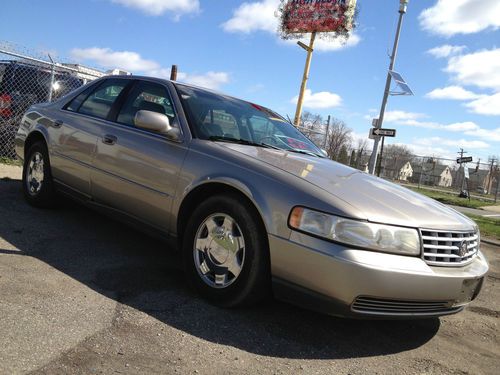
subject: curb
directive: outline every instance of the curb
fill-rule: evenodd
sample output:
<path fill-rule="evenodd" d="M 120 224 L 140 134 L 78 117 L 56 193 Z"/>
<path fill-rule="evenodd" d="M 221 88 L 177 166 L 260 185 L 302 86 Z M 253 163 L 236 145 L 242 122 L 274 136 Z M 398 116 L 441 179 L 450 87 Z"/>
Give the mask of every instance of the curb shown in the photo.
<path fill-rule="evenodd" d="M 487 239 L 483 239 L 482 237 L 481 242 L 483 242 L 487 244 L 500 247 L 500 242 L 498 241 Z"/>

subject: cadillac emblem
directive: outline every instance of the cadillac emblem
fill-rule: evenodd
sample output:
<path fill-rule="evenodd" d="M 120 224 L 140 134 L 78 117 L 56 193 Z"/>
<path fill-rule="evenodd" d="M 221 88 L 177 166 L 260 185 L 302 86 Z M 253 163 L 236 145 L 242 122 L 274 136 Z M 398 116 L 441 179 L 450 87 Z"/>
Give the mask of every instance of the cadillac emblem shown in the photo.
<path fill-rule="evenodd" d="M 468 250 L 468 246 L 466 241 L 464 240 L 460 243 L 458 251 L 458 255 L 463 258 L 467 254 Z"/>

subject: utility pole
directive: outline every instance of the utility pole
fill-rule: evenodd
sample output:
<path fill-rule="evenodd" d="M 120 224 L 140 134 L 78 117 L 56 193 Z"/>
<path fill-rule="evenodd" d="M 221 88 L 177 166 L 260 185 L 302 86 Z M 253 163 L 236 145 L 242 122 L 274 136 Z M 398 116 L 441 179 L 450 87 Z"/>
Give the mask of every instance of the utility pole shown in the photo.
<path fill-rule="evenodd" d="M 332 116 L 328 115 L 327 122 L 326 132 L 325 133 L 324 144 L 323 148 L 326 150 L 328 138 L 330 125 L 331 117 Z"/>
<path fill-rule="evenodd" d="M 497 199 L 499 190 L 500 182 L 500 173 L 498 173 L 496 177 L 497 183 L 496 189 L 494 202 L 497 203 Z M 497 167 L 497 171 L 500 171 L 498 168 L 498 165 Z"/>
<path fill-rule="evenodd" d="M 304 95 L 306 88 L 307 82 L 309 75 L 311 61 L 314 45 L 316 34 L 316 32 L 312 32 L 311 35 L 309 46 L 308 46 L 303 43 L 299 41 L 297 44 L 301 47 L 307 51 L 307 55 L 301 86 L 299 94 L 295 116 L 294 121 L 295 126 L 298 127 L 300 124 L 300 120 L 302 112 L 302 108 Z"/>
<path fill-rule="evenodd" d="M 496 158 L 492 157 L 490 161 L 491 162 L 490 167 L 489 177 L 488 180 L 488 184 L 486 188 L 487 190 L 487 194 L 490 194 L 492 186 L 491 187 L 492 183 L 493 173 L 495 162 L 497 161 Z"/>
<path fill-rule="evenodd" d="M 389 67 L 389 71 L 392 71 L 394 68 L 399 42 L 403 18 L 404 15 L 407 11 L 407 7 L 409 0 L 400 0 L 399 19 L 395 38 Z M 384 116 L 387 104 L 388 97 L 390 93 L 391 80 L 391 76 L 388 71 L 386 82 L 383 99 L 380 111 L 379 118 L 376 125 L 376 128 L 381 128 L 383 124 Z M 379 148 L 380 137 L 376 137 L 374 140 L 374 144 L 372 154 L 369 163 L 369 173 L 374 175 L 375 167 L 377 163 L 378 146 Z M 382 146 L 384 142 L 384 137 L 382 137 Z"/>
<path fill-rule="evenodd" d="M 460 193 L 462 192 L 463 188 L 463 186 L 465 178 L 465 169 L 463 169 L 463 175 L 461 180 L 460 189 Z M 465 152 L 463 148 L 460 148 L 460 152 L 457 153 L 460 154 L 460 159 L 462 159 L 464 154 L 469 152 L 466 151 Z M 462 162 L 460 162 L 460 166 L 459 169 L 462 169 Z"/>

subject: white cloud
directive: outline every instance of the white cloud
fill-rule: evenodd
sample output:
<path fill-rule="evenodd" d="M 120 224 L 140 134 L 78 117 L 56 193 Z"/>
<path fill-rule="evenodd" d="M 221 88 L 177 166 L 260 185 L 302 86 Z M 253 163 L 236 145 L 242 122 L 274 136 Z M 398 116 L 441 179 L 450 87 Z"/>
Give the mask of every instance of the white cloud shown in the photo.
<path fill-rule="evenodd" d="M 473 122 L 468 122 L 454 123 L 446 125 L 443 125 L 439 128 L 446 130 L 456 132 L 468 131 L 475 130 L 479 129 L 479 126 Z"/>
<path fill-rule="evenodd" d="M 465 132 L 466 135 L 474 136 L 480 138 L 484 139 L 491 142 L 491 141 L 500 142 L 500 127 L 499 127 L 495 129 L 487 129 L 479 128 L 475 130 Z"/>
<path fill-rule="evenodd" d="M 500 1 L 496 0 L 437 0 L 435 5 L 424 10 L 419 17 L 420 24 L 423 29 L 432 33 L 448 37 L 457 34 L 466 34 L 475 33 L 490 28 L 496 29 L 500 27 Z"/>
<path fill-rule="evenodd" d="M 192 74 L 184 72 L 179 71 L 177 75 L 177 81 L 192 84 L 194 85 L 211 89 L 218 89 L 225 84 L 229 83 L 230 77 L 227 72 L 218 72 L 210 71 L 206 73 L 202 74 Z M 160 78 L 170 79 L 170 69 L 163 68 L 151 70 L 146 72 L 147 75 Z"/>
<path fill-rule="evenodd" d="M 189 74 L 181 72 L 178 73 L 178 81 L 189 83 L 195 85 L 212 89 L 219 89 L 222 85 L 227 84 L 230 80 L 229 74 L 225 72 L 216 72 L 210 71 L 204 74 Z"/>
<path fill-rule="evenodd" d="M 424 114 L 420 113 L 407 112 L 398 110 L 393 110 L 395 111 L 386 111 L 384 114 L 384 121 L 389 122 L 398 122 L 402 121 L 415 120 L 419 118 L 428 117 Z"/>
<path fill-rule="evenodd" d="M 397 143 L 398 145 L 402 145 L 406 146 L 411 150 L 414 155 L 425 156 L 433 156 L 452 159 L 455 157 L 455 151 L 450 149 L 444 148 L 432 143 L 424 144 L 417 144 L 415 138 L 412 143 L 408 144 L 404 143 Z"/>
<path fill-rule="evenodd" d="M 428 117 L 426 114 L 420 113 L 409 112 L 398 110 L 394 110 L 392 111 L 386 111 L 384 117 L 384 122 L 394 123 L 396 124 L 421 128 L 442 130 L 446 131 L 455 132 L 471 131 L 481 129 L 478 125 L 470 121 L 446 124 L 430 121 L 423 121 L 420 119 Z M 367 114 L 366 119 L 370 119 L 373 117 L 368 115 Z"/>
<path fill-rule="evenodd" d="M 279 19 L 275 16 L 280 0 L 263 0 L 265 1 L 251 2 L 246 2 L 242 4 L 234 10 L 232 18 L 222 24 L 223 29 L 228 32 L 239 32 L 247 34 L 257 31 L 264 31 L 272 33 L 276 33 L 278 28 Z"/>
<path fill-rule="evenodd" d="M 500 48 L 489 50 L 485 50 L 465 55 L 451 57 L 445 70 L 452 75 L 454 79 L 462 84 L 467 84 L 477 86 L 483 88 L 491 88 L 500 90 Z"/>
<path fill-rule="evenodd" d="M 160 78 L 170 79 L 170 69 L 161 67 L 161 65 L 155 61 L 142 58 L 139 53 L 128 51 L 114 51 L 109 48 L 103 48 L 93 47 L 84 49 L 76 48 L 71 51 L 72 57 L 78 61 L 87 61 L 92 62 L 104 68 L 109 69 L 119 68 L 134 73 L 139 73 Z M 210 71 L 203 74 L 191 74 L 183 72 L 178 72 L 178 80 L 207 88 L 216 89 L 230 81 L 229 73 L 223 72 L 218 72 Z"/>
<path fill-rule="evenodd" d="M 490 145 L 484 141 L 474 140 L 459 139 L 459 140 L 454 139 L 450 139 L 438 137 L 432 137 L 428 138 L 418 138 L 413 141 L 418 145 L 430 146 L 434 146 L 438 145 L 440 146 L 459 147 L 473 149 L 485 149 L 490 148 Z"/>
<path fill-rule="evenodd" d="M 459 86 L 449 86 L 447 87 L 434 89 L 434 90 L 426 94 L 425 97 L 432 99 L 438 99 L 459 100 L 466 100 L 477 99 L 481 97 L 481 95 L 476 94 L 463 88 Z"/>
<path fill-rule="evenodd" d="M 463 122 L 447 124 L 443 124 L 435 122 L 428 121 L 406 120 L 404 121 L 400 121 L 399 124 L 409 126 L 422 128 L 442 130 L 454 132 L 458 132 L 474 130 L 479 129 L 479 126 L 473 122 L 467 121 L 469 122 Z"/>
<path fill-rule="evenodd" d="M 156 69 L 160 67 L 158 63 L 151 60 L 143 59 L 138 53 L 129 51 L 114 51 L 109 48 L 104 48 L 93 47 L 89 48 L 75 48 L 71 50 L 71 56 L 78 61 L 90 61 L 94 62 L 100 66 L 109 69 L 117 68 L 129 71 L 144 71 Z"/>
<path fill-rule="evenodd" d="M 164 14 L 166 12 L 170 12 L 178 16 L 182 14 L 198 12 L 199 10 L 199 0 L 110 0 L 114 3 L 120 4 L 129 7 L 138 9 L 143 12 L 150 15 L 157 16 Z"/>
<path fill-rule="evenodd" d="M 304 102 L 303 106 L 308 108 L 315 109 L 323 109 L 337 107 L 342 104 L 342 98 L 338 95 L 334 93 L 328 92 L 322 92 L 312 93 L 312 91 L 306 88 L 304 95 Z M 290 101 L 295 104 L 296 104 L 298 100 L 298 96 L 296 96 Z"/>
<path fill-rule="evenodd" d="M 478 114 L 487 115 L 500 115 L 500 93 L 497 93 L 493 95 L 485 95 L 473 101 L 466 104 L 466 107 L 470 108 L 471 111 Z"/>
<path fill-rule="evenodd" d="M 427 51 L 427 53 L 437 58 L 445 58 L 454 55 L 460 54 L 460 53 L 468 47 L 464 46 L 455 46 L 446 44 L 441 46 L 433 48 Z"/>

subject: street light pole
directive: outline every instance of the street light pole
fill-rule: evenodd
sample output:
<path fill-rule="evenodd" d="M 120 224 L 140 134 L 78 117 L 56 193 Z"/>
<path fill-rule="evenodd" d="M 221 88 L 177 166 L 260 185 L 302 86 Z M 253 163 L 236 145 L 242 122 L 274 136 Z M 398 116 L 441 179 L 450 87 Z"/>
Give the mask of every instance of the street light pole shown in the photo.
<path fill-rule="evenodd" d="M 403 18 L 404 14 L 406 13 L 409 0 L 400 0 L 399 19 L 390 63 L 389 67 L 389 71 L 392 71 L 394 67 L 398 48 Z M 378 122 L 377 120 L 376 128 L 381 128 L 383 124 L 384 117 L 385 111 L 387 104 L 388 97 L 390 93 L 391 77 L 390 73 L 388 71 L 386 82 L 383 99 L 380 112 Z M 377 156 L 380 139 L 380 137 L 376 137 L 374 140 L 374 144 L 372 154 L 370 158 L 369 165 L 369 173 L 374 175 L 375 168 L 377 161 Z"/>

